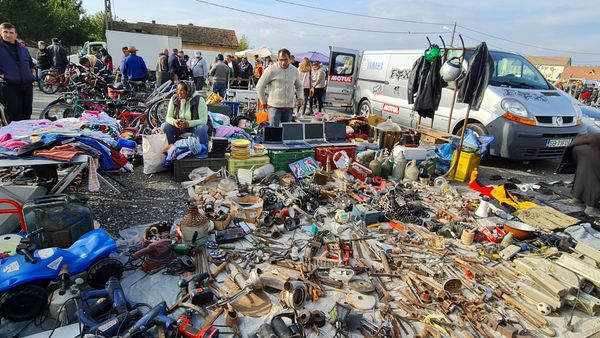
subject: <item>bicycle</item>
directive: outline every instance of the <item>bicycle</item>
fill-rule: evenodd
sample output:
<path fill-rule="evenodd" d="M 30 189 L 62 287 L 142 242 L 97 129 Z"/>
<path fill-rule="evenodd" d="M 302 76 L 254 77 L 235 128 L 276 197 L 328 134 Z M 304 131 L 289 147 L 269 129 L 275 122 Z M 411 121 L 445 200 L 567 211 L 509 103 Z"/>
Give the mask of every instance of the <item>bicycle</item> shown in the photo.
<path fill-rule="evenodd" d="M 53 94 L 61 90 L 67 90 L 72 87 L 75 82 L 79 82 L 79 77 L 82 73 L 81 69 L 76 64 L 70 63 L 67 67 L 64 72 L 58 73 L 56 68 L 52 68 L 49 70 L 42 72 L 38 81 L 38 86 L 41 91 L 47 94 Z"/>

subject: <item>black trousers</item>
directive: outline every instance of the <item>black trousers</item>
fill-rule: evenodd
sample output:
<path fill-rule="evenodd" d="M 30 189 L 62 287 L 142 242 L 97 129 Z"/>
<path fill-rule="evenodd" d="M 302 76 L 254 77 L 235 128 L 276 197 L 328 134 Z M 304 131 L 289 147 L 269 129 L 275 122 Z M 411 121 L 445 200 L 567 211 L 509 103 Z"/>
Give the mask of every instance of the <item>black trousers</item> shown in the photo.
<path fill-rule="evenodd" d="M 5 84 L 3 92 L 3 100 L 7 117 L 12 121 L 27 120 L 31 118 L 32 112 L 33 90 L 33 84 L 27 84 L 19 85 L 13 84 Z"/>
<path fill-rule="evenodd" d="M 323 108 L 323 97 L 325 89 L 326 88 L 314 88 L 314 97 L 315 97 L 319 113 L 320 112 L 321 112 Z"/>

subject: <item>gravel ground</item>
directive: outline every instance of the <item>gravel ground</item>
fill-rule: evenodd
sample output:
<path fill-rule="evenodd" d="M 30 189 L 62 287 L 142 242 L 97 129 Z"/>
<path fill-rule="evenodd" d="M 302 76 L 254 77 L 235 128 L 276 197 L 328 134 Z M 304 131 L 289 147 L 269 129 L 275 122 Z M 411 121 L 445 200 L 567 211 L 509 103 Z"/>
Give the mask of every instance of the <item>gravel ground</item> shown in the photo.
<path fill-rule="evenodd" d="M 187 191 L 181 187 L 180 183 L 173 181 L 171 172 L 165 172 L 149 175 L 142 173 L 143 166 L 137 166 L 133 173 L 123 173 L 123 174 L 111 176 L 125 185 L 123 188 L 108 177 L 109 182 L 123 192 L 119 195 L 101 183 L 101 192 L 93 193 L 87 192 L 87 178 L 78 186 L 69 187 L 68 192 L 80 197 L 87 198 L 89 205 L 92 209 L 96 220 L 112 235 L 116 235 L 118 231 L 132 226 L 160 221 L 167 221 L 172 222 L 184 215 L 186 210 Z"/>

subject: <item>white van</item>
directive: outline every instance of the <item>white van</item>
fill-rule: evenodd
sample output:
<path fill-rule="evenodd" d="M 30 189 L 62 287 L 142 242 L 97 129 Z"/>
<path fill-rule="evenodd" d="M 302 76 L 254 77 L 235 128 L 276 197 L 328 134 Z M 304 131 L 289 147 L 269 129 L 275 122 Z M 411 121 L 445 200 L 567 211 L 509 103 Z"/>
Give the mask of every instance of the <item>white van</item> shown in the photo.
<path fill-rule="evenodd" d="M 560 158 L 564 149 L 576 136 L 586 133 L 586 127 L 582 122 L 581 109 L 562 91 L 558 90 L 548 83 L 535 67 L 519 54 L 505 52 L 490 51 L 495 68 L 479 110 L 471 110 L 467 126 L 479 134 L 494 135 L 494 140 L 490 145 L 490 154 L 506 158 L 525 160 Z M 355 50 L 331 47 L 329 74 L 326 101 L 334 105 L 351 106 L 362 115 L 372 113 L 384 117 L 391 116 L 394 121 L 402 125 L 415 128 L 418 118 L 407 98 L 408 79 L 414 62 L 423 54 L 423 50 L 365 51 L 361 53 Z M 444 87 L 439 107 L 435 114 L 433 128 L 440 131 L 458 134 L 464 122 L 467 104 L 455 103 L 451 121 L 449 117 L 453 98 L 453 89 Z M 429 127 L 432 120 L 423 117 L 421 125 Z"/>

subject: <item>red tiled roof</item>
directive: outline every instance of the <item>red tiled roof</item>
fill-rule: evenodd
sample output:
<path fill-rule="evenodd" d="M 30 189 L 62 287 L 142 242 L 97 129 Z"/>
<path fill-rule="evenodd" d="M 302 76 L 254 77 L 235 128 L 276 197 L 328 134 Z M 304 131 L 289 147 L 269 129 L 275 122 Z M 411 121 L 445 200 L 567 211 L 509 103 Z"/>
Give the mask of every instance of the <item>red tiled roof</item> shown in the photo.
<path fill-rule="evenodd" d="M 600 66 L 571 66 L 565 68 L 561 75 L 561 80 L 576 79 L 596 80 L 600 80 Z"/>

